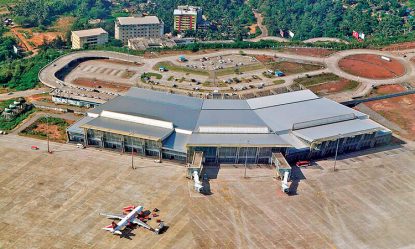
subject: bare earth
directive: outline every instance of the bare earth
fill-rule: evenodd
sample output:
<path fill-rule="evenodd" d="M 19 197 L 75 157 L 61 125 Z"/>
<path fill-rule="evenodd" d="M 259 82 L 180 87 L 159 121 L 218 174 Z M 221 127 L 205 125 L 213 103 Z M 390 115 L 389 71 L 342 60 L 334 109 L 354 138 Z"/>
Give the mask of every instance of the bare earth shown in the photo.
<path fill-rule="evenodd" d="M 341 69 L 350 74 L 366 78 L 375 79 L 386 79 L 398 77 L 402 76 L 405 72 L 405 68 L 398 60 L 393 60 L 389 62 L 381 59 L 380 55 L 370 54 L 358 54 L 345 57 L 339 61 L 339 65 Z"/>
<path fill-rule="evenodd" d="M 46 142 L 7 134 L 0 139 L 0 227 L 0 248 L 7 248 L 322 248 L 413 248 L 415 244 L 415 218 L 413 214 L 415 202 L 415 169 L 412 164 L 415 154 L 413 144 L 349 158 L 340 158 L 337 165 L 338 171 L 332 172 L 333 160 L 318 162 L 320 166 L 313 166 L 296 173 L 300 177 L 291 184 L 292 189 L 297 186 L 297 195 L 287 196 L 279 191 L 280 182 L 273 178 L 274 170 L 267 167 L 256 167 L 248 169 L 248 179 L 243 179 L 243 167 L 220 168 L 218 175 L 211 169 L 208 174 L 217 178 L 210 180 L 211 195 L 204 196 L 192 191 L 191 184 L 184 176 L 184 167 L 167 162 L 157 164 L 147 159 L 135 158 L 136 171 L 130 168 L 130 156 L 91 149 L 78 149 L 73 145 L 52 143 L 53 154 L 46 153 Z M 159 207 L 161 217 L 169 227 L 164 234 L 157 235 L 140 228 L 130 232 L 127 238 L 120 238 L 100 229 L 111 222 L 97 213 L 105 211 L 116 212 L 128 204 L 139 204 L 149 208 Z M 33 144 L 40 146 L 38 151 L 29 150 Z"/>

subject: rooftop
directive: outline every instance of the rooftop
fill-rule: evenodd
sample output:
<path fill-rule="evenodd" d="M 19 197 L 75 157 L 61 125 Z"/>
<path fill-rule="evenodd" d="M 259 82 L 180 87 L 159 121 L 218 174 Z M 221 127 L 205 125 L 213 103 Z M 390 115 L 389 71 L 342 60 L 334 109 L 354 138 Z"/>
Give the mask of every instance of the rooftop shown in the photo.
<path fill-rule="evenodd" d="M 117 18 L 117 22 L 121 25 L 138 25 L 155 24 L 159 24 L 161 23 L 158 17 L 156 16 L 143 16 L 141 17 L 119 17 Z"/>
<path fill-rule="evenodd" d="M 93 29 L 82 30 L 74 31 L 71 32 L 79 37 L 84 37 L 95 36 L 103 34 L 108 34 L 108 32 L 101 28 L 97 28 Z"/>
<path fill-rule="evenodd" d="M 306 90 L 246 100 L 218 100 L 204 99 L 132 87 L 125 95 L 113 99 L 89 112 L 89 116 L 94 119 L 80 120 L 81 125 L 75 125 L 69 129 L 75 130 L 89 127 L 121 134 L 130 134 L 132 130 L 140 137 L 147 137 L 163 141 L 163 147 L 169 149 L 181 152 L 185 152 L 186 145 L 191 146 L 216 145 L 227 146 L 243 145 L 292 147 L 299 149 L 308 147 L 307 143 L 329 140 L 340 134 L 344 136 L 354 136 L 359 134 L 376 132 L 380 130 L 388 132 L 386 128 L 369 119 L 367 115 L 325 98 L 320 98 L 310 91 Z"/>

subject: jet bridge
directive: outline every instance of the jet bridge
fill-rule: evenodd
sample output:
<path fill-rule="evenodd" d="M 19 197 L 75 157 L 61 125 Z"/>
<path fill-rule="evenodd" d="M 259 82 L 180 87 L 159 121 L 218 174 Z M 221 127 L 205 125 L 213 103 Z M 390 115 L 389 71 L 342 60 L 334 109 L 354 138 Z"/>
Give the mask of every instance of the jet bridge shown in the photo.
<path fill-rule="evenodd" d="M 203 152 L 200 151 L 196 151 L 193 156 L 192 163 L 188 164 L 187 167 L 187 172 L 186 177 L 194 180 L 194 188 L 197 192 L 201 192 L 201 191 L 203 187 L 201 182 L 200 181 L 200 176 L 203 169 Z"/>
<path fill-rule="evenodd" d="M 282 180 L 281 187 L 283 192 L 287 192 L 289 188 L 288 183 L 291 173 L 291 168 L 284 156 L 280 153 L 273 153 L 272 156 L 271 161 L 272 165 L 275 165 L 276 173 L 276 178 Z"/>

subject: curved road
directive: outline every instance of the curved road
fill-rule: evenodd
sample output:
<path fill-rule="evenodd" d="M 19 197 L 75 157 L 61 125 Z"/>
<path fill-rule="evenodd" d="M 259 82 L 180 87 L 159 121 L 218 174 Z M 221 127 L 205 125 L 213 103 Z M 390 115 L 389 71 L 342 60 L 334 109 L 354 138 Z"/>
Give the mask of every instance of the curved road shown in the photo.
<path fill-rule="evenodd" d="M 256 55 L 264 55 L 273 56 L 295 60 L 308 62 L 319 63 L 325 65 L 327 69 L 282 77 L 286 82 L 280 86 L 290 86 L 295 78 L 304 77 L 306 74 L 313 75 L 324 72 L 330 72 L 347 79 L 357 81 L 362 83 L 358 89 L 349 97 L 356 97 L 368 93 L 371 89 L 374 86 L 407 82 L 415 78 L 415 64 L 409 61 L 410 57 L 406 58 L 394 54 L 390 52 L 374 50 L 363 49 L 340 51 L 324 58 L 293 54 L 289 54 L 271 50 L 264 50 L 244 49 L 245 54 Z M 158 58 L 146 59 L 142 57 L 114 52 L 106 51 L 83 51 L 69 54 L 59 58 L 51 63 L 39 72 L 39 78 L 41 82 L 50 87 L 55 88 L 68 88 L 74 90 L 76 87 L 60 80 L 55 77 L 56 72 L 67 65 L 71 61 L 81 58 L 88 57 L 99 57 L 115 59 L 140 63 L 144 64 L 139 68 L 145 72 L 151 72 L 156 64 L 161 61 L 168 61 L 177 64 L 177 55 L 169 56 Z M 364 53 L 382 55 L 387 56 L 402 63 L 405 68 L 405 73 L 402 77 L 397 77 L 393 79 L 379 80 L 364 78 L 352 75 L 341 70 L 338 65 L 339 61 L 346 56 Z M 227 54 L 239 54 L 242 49 L 227 49 L 212 53 L 206 54 L 185 55 L 190 60 L 196 60 L 206 56 L 212 57 Z M 108 93 L 108 99 L 112 98 L 111 93 Z M 174 74 L 180 75 L 180 72 L 174 72 Z M 105 91 L 103 94 L 107 94 Z"/>

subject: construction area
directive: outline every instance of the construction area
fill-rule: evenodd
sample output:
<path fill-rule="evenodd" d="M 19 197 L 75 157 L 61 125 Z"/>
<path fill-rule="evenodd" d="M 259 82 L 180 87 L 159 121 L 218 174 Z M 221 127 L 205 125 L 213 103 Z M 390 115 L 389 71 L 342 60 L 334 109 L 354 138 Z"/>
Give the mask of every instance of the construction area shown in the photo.
<path fill-rule="evenodd" d="M 415 155 L 414 144 L 394 145 L 340 157 L 334 173 L 332 159 L 317 162 L 306 168 L 293 167 L 290 185 L 292 195 L 281 193 L 280 181 L 275 179 L 275 168 L 268 166 L 249 166 L 244 179 L 244 166 L 206 167 L 205 171 L 209 176 L 208 184 L 210 193 L 203 195 L 194 191 L 190 180 L 185 177 L 185 167 L 168 162 L 158 163 L 138 157 L 134 158 L 135 170 L 131 169 L 131 158 L 127 155 L 90 149 L 84 150 L 70 144 L 51 144 L 52 155 L 46 152 L 46 142 L 8 134 L 0 139 L 0 181 L 2 188 L 0 195 L 0 248 L 122 248 L 126 247 L 155 248 L 410 248 L 415 245 L 413 207 L 415 203 L 415 191 L 413 159 Z M 157 235 L 143 228 L 138 228 L 128 232 L 125 237 L 115 236 L 101 229 L 111 222 L 98 214 L 101 212 L 118 210 L 127 205 L 142 205 L 146 208 L 158 207 L 161 218 L 167 226 L 164 233 Z M 40 150 L 29 150 L 34 143 Z"/>

